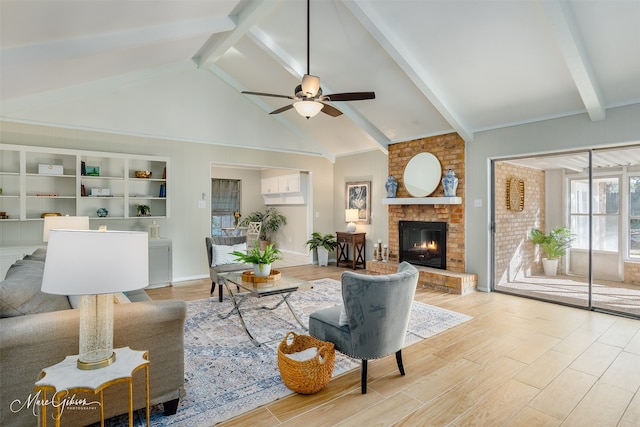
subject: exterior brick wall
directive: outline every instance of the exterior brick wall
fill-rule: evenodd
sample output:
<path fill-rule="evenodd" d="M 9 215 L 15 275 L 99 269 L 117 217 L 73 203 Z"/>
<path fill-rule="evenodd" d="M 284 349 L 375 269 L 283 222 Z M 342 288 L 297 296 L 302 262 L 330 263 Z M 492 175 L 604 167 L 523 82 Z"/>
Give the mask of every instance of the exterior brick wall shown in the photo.
<path fill-rule="evenodd" d="M 630 262 L 626 261 L 628 262 L 624 262 L 624 282 L 628 284 L 640 285 L 640 263 Z"/>
<path fill-rule="evenodd" d="M 541 255 L 539 249 L 529 241 L 528 234 L 533 224 L 535 228 L 545 229 L 544 219 L 545 215 L 545 176 L 544 171 L 519 166 L 504 162 L 496 162 L 495 173 L 495 224 L 496 228 L 495 233 L 496 238 L 495 247 L 495 269 L 498 285 L 519 277 L 524 277 L 542 272 L 542 266 L 540 260 Z M 507 207 L 507 183 L 509 179 L 518 177 L 524 180 L 524 209 L 520 212 L 511 211 Z"/>
<path fill-rule="evenodd" d="M 398 262 L 399 246 L 399 235 L 398 224 L 400 220 L 431 221 L 448 222 L 447 239 L 447 270 L 460 273 L 464 272 L 465 261 L 464 257 L 465 245 L 464 239 L 465 173 L 465 149 L 464 140 L 456 133 L 444 135 L 419 139 L 390 145 L 388 159 L 389 175 L 393 175 L 398 183 L 397 197 L 411 197 L 407 192 L 404 186 L 403 177 L 404 168 L 411 158 L 419 153 L 428 152 L 437 157 L 441 164 L 443 175 L 449 168 L 454 171 L 459 181 L 456 195 L 463 198 L 462 204 L 458 205 L 389 205 L 388 216 L 390 261 Z M 439 185 L 430 197 L 444 197 L 443 185 Z"/>

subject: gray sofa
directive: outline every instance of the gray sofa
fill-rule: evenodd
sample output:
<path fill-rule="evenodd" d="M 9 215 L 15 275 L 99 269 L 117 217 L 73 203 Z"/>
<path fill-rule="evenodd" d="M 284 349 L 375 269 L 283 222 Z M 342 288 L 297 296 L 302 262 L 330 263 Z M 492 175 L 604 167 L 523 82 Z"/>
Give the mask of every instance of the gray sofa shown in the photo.
<path fill-rule="evenodd" d="M 9 270 L 4 281 L 0 282 L 0 378 L 0 426 L 36 426 L 38 408 L 27 400 L 34 397 L 34 384 L 43 368 L 56 364 L 69 355 L 78 354 L 79 310 L 71 308 L 68 297 L 41 293 L 40 288 L 46 253 L 40 250 L 14 264 Z M 184 323 L 186 315 L 186 302 L 173 300 L 151 301 L 144 291 L 128 294 L 132 303 L 116 303 L 114 310 L 114 348 L 127 346 L 135 350 L 148 350 L 150 364 L 150 404 L 164 403 L 165 415 L 175 414 L 180 397 L 184 395 Z M 128 413 L 128 390 L 125 383 L 119 383 L 107 388 L 104 393 L 105 418 Z M 88 410 L 64 410 L 62 421 L 63 426 L 83 426 L 100 420 L 100 410 L 95 407 Z M 144 369 L 134 374 L 134 409 L 145 408 Z M 98 400 L 94 394 L 76 393 L 76 399 Z"/>

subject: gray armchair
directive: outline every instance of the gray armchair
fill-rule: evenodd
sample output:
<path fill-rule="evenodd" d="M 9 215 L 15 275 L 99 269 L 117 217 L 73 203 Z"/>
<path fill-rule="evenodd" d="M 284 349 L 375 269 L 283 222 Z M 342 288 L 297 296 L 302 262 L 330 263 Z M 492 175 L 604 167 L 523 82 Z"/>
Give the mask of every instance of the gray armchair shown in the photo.
<path fill-rule="evenodd" d="M 403 261 L 395 274 L 372 276 L 349 272 L 342 273 L 342 293 L 344 304 L 317 311 L 310 315 L 309 326 L 309 334 L 320 340 L 334 343 L 335 349 L 351 357 L 362 360 L 361 377 L 361 392 L 365 395 L 367 386 L 367 361 L 395 353 L 398 367 L 401 375 L 405 375 L 401 352 L 403 347 L 418 278 L 417 268 Z"/>
<path fill-rule="evenodd" d="M 221 303 L 223 299 L 223 292 L 222 287 L 219 282 L 219 274 L 222 273 L 233 272 L 246 270 L 249 266 L 244 263 L 227 263 L 214 265 L 214 260 L 213 245 L 234 245 L 244 243 L 246 243 L 247 236 L 213 236 L 209 237 L 205 237 L 205 242 L 209 266 L 210 276 L 212 282 L 211 287 L 210 294 L 213 294 L 216 284 L 218 284 L 219 300 Z"/>

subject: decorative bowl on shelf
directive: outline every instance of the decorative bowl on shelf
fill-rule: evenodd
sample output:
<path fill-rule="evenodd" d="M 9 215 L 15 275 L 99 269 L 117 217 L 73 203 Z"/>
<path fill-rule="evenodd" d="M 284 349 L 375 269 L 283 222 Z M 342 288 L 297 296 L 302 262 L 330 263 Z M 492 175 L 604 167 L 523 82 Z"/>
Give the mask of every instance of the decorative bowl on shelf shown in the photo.
<path fill-rule="evenodd" d="M 137 170 L 136 169 L 135 174 L 136 178 L 150 178 L 152 174 L 152 172 L 151 171 Z"/>
<path fill-rule="evenodd" d="M 96 213 L 98 217 L 107 217 L 109 212 L 108 211 L 106 208 L 99 208 Z"/>

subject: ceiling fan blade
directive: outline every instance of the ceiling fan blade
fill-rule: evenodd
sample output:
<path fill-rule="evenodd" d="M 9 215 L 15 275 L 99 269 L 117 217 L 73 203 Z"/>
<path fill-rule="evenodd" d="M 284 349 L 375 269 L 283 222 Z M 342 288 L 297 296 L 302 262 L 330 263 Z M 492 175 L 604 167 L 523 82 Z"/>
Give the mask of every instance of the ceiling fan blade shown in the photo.
<path fill-rule="evenodd" d="M 292 104 L 285 106 L 275 110 L 269 113 L 270 114 L 278 114 L 293 108 L 293 104 Z"/>
<path fill-rule="evenodd" d="M 331 101 L 349 101 L 364 100 L 375 99 L 375 92 L 351 92 L 349 93 L 340 93 L 324 95 L 323 98 L 327 99 Z"/>
<path fill-rule="evenodd" d="M 343 114 L 341 111 L 334 107 L 328 104 L 322 103 L 323 105 L 322 112 L 333 117 L 335 117 L 339 116 Z"/>
<path fill-rule="evenodd" d="M 240 92 L 244 94 L 245 94 L 261 96 L 276 97 L 280 98 L 293 99 L 297 99 L 291 96 L 275 94 L 257 92 L 245 91 Z"/>

